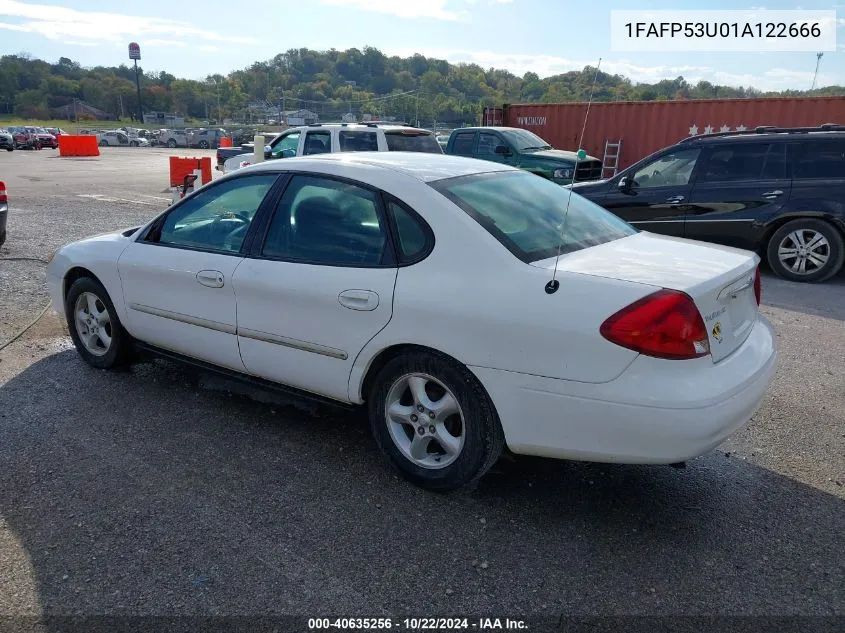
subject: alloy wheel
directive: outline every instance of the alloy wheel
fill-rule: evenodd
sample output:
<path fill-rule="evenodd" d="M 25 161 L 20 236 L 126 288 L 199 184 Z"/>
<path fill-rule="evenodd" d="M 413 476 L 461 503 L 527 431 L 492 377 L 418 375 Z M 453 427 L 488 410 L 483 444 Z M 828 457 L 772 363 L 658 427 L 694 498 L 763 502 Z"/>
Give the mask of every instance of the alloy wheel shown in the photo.
<path fill-rule="evenodd" d="M 392 384 L 385 401 L 385 418 L 391 438 L 396 446 L 406 458 L 416 465 L 428 469 L 442 469 L 453 463 L 461 453 L 465 440 L 465 426 L 463 412 L 454 394 L 441 382 L 432 376 L 422 373 L 410 373 L 400 377 Z"/>
<path fill-rule="evenodd" d="M 77 297 L 74 308 L 74 320 L 77 333 L 86 350 L 96 356 L 104 356 L 109 350 L 112 343 L 113 331 L 108 309 L 101 299 L 91 292 L 83 292 Z"/>
<path fill-rule="evenodd" d="M 785 268 L 798 275 L 808 275 L 814 273 L 827 265 L 831 252 L 830 244 L 825 236 L 820 232 L 810 229 L 797 229 L 785 235 L 778 246 L 778 258 Z"/>

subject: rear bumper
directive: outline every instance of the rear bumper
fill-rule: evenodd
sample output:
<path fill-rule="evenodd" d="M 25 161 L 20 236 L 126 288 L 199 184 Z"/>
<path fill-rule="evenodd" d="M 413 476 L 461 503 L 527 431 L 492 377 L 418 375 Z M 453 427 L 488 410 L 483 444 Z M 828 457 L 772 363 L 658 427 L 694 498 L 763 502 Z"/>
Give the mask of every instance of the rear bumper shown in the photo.
<path fill-rule="evenodd" d="M 673 463 L 697 457 L 713 449 L 746 423 L 761 404 L 775 371 L 777 355 L 771 325 L 761 316 L 748 338 L 732 355 L 715 364 L 710 357 L 688 361 L 668 361 L 639 356 L 619 378 L 603 384 L 580 383 L 476 367 L 471 368 L 486 387 L 499 413 L 508 446 L 513 452 L 547 457 L 602 462 L 627 463 Z"/>

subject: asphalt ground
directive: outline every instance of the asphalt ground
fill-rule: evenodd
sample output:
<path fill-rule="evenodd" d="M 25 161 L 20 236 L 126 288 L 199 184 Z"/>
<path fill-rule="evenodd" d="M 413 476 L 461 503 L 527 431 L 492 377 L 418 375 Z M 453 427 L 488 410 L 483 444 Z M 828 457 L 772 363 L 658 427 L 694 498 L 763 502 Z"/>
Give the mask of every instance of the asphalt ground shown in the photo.
<path fill-rule="evenodd" d="M 794 284 L 765 275 L 763 313 L 775 324 L 781 355 L 777 375 L 763 405 L 747 428 L 686 468 L 599 465 L 526 458 L 503 460 L 473 489 L 447 495 L 428 494 L 396 478 L 379 457 L 362 416 L 304 404 L 168 362 L 154 360 L 115 372 L 93 370 L 78 358 L 59 318 L 50 311 L 25 335 L 0 353 L 0 615 L 9 626 L 24 616 L 182 616 L 343 615 L 407 617 L 474 615 L 523 618 L 537 630 L 561 614 L 580 616 L 813 616 L 805 625 L 845 627 L 845 274 L 824 285 Z M 0 258 L 43 258 L 68 241 L 145 222 L 167 206 L 167 150 L 108 148 L 99 159 L 60 159 L 53 151 L 0 153 L 0 176 L 10 193 L 9 237 Z M 47 302 L 43 263 L 0 260 L 0 346 L 33 319 Z M 47 621 L 28 620 L 36 630 L 61 630 Z M 212 151 L 190 150 L 179 155 L 213 155 Z"/>

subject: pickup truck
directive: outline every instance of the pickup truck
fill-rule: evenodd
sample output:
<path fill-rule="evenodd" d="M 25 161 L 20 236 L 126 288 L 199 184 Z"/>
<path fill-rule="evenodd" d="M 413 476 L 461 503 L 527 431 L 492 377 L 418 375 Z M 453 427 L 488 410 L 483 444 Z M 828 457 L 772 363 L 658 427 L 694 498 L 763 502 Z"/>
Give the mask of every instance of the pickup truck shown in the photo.
<path fill-rule="evenodd" d="M 250 154 L 254 154 L 254 142 L 246 142 L 237 147 L 223 148 L 218 148 L 216 152 L 216 169 L 222 171 L 226 160 L 235 156 Z M 268 154 L 272 141 L 280 134 L 277 132 L 263 133 L 266 142 L 265 149 L 265 157 L 269 158 Z"/>
<path fill-rule="evenodd" d="M 447 143 L 445 154 L 463 156 L 511 165 L 531 172 L 562 185 L 578 182 L 597 180 L 601 179 L 602 171 L 602 161 L 590 156 L 578 161 L 577 152 L 557 150 L 540 137 L 530 131 L 518 128 L 500 127 L 470 127 L 453 130 Z"/>

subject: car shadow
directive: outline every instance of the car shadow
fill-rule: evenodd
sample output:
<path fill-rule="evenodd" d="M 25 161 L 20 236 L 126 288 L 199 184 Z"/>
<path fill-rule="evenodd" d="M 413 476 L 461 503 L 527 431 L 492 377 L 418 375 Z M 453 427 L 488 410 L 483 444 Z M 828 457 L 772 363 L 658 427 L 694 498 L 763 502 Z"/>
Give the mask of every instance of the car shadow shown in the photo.
<path fill-rule="evenodd" d="M 821 283 L 805 283 L 790 281 L 777 277 L 767 269 L 763 269 L 762 288 L 763 304 L 769 306 L 821 317 L 845 321 L 845 269 L 831 279 Z"/>
<path fill-rule="evenodd" d="M 686 469 L 577 463 L 525 458 L 504 458 L 474 488 L 444 495 L 426 492 L 401 481 L 383 463 L 360 414 L 297 402 L 160 360 L 109 373 L 88 367 L 70 350 L 38 361 L 0 387 L 0 567 L 1 613 L 34 615 L 243 616 L 352 614 L 395 617 L 472 614 L 548 619 L 554 614 L 601 615 L 754 614 L 831 616 L 845 612 L 845 549 L 842 538 L 845 510 L 843 499 L 716 451 L 690 463 Z M 67 630 L 45 621 L 43 631 Z"/>

